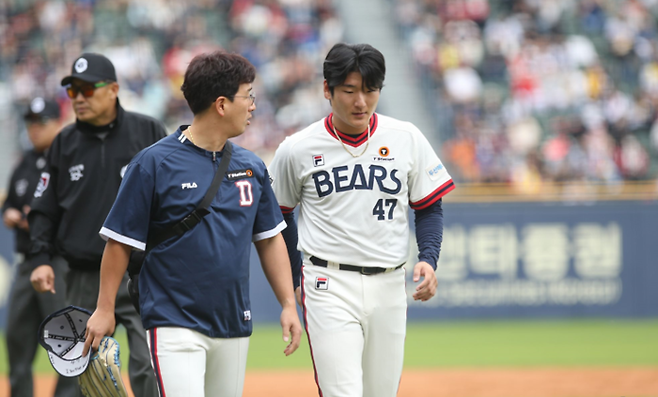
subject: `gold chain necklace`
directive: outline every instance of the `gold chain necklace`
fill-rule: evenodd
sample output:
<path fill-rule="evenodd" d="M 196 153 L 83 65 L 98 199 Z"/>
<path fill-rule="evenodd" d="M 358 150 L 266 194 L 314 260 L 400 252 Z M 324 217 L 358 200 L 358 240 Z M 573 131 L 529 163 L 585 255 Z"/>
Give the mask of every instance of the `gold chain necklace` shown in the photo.
<path fill-rule="evenodd" d="M 196 145 L 193 138 L 191 125 L 190 125 L 187 130 L 187 131 L 189 134 L 191 142 L 196 146 Z"/>
<path fill-rule="evenodd" d="M 338 134 L 332 120 L 332 128 L 335 135 L 338 139 L 342 145 L 345 150 L 346 151 L 354 158 L 360 157 L 361 156 L 367 151 L 371 134 L 370 121 L 368 123 L 368 138 L 365 147 L 361 153 L 357 155 L 353 154 L 347 147 Z"/>

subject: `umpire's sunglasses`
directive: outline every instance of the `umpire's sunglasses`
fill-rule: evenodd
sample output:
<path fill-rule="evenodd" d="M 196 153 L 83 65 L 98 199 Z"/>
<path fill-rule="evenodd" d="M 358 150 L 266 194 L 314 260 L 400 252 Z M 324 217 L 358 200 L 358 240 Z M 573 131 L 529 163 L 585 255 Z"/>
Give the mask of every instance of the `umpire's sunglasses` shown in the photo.
<path fill-rule="evenodd" d="M 111 83 L 107 81 L 102 82 L 94 83 L 88 83 L 77 85 L 71 85 L 67 86 L 66 91 L 69 97 L 69 98 L 73 99 L 77 97 L 78 93 L 82 93 L 83 97 L 88 98 L 93 96 L 96 89 L 106 86 Z"/>

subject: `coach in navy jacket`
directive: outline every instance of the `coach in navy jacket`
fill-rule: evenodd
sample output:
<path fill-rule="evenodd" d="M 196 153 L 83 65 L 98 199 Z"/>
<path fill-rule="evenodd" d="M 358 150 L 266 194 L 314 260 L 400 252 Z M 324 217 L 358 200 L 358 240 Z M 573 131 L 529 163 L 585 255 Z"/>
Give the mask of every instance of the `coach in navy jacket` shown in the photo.
<path fill-rule="evenodd" d="M 249 259 L 252 240 L 256 246 L 264 272 L 283 308 L 281 317 L 284 339 L 293 338 L 283 352 L 290 355 L 299 345 L 301 328 L 296 309 L 290 265 L 281 231 L 286 225 L 273 192 L 266 166 L 254 153 L 232 144 L 232 157 L 219 189 L 200 223 L 181 235 L 173 237 L 148 250 L 139 278 L 140 308 L 143 323 L 148 332 L 152 360 L 161 394 L 168 396 L 241 396 L 249 339 L 252 329 L 249 295 Z M 192 126 L 182 126 L 173 134 L 139 153 L 129 165 L 116 201 L 99 233 L 107 242 L 101 265 L 101 289 L 97 309 L 88 322 L 86 348 L 98 346 L 102 337 L 113 332 L 115 324 L 113 313 L 117 288 L 127 267 L 131 250 L 145 250 L 149 232 L 175 224 L 193 212 L 208 190 L 223 157 L 227 140 L 244 132 L 256 107 L 252 86 L 256 70 L 247 60 L 238 55 L 215 52 L 194 57 L 187 70 L 182 90 L 194 116 Z"/>

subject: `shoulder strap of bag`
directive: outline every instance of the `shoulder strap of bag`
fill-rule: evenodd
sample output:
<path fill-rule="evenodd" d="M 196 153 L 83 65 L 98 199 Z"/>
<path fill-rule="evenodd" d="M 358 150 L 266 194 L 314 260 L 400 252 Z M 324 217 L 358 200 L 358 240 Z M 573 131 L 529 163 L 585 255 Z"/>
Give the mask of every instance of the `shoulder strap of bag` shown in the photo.
<path fill-rule="evenodd" d="M 173 237 L 180 236 L 193 228 L 202 221 L 203 217 L 209 214 L 208 207 L 216 195 L 229 165 L 230 160 L 232 156 L 232 146 L 231 142 L 227 140 L 225 145 L 220 163 L 212 181 L 211 185 L 202 200 L 198 205 L 195 210 L 178 223 L 170 227 L 163 229 L 158 232 L 154 233 L 152 238 L 149 236 L 146 249 L 148 251 L 165 241 Z"/>

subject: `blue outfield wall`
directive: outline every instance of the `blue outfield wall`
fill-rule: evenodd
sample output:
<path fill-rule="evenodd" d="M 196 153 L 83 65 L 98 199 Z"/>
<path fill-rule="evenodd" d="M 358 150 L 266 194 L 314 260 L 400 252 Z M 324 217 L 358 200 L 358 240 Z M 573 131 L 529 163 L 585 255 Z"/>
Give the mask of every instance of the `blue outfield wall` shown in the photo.
<path fill-rule="evenodd" d="M 436 296 L 426 303 L 415 302 L 410 298 L 416 285 L 411 279 L 413 265 L 417 254 L 413 235 L 407 273 L 407 285 L 409 300 L 408 316 L 410 320 L 465 318 L 612 317 L 625 318 L 658 316 L 658 202 L 601 202 L 593 204 L 527 203 L 466 204 L 444 203 L 445 225 L 443 247 L 437 273 L 439 284 Z M 251 271 L 252 316 L 256 322 L 278 322 L 280 308 L 262 272 L 255 250 L 252 250 Z M 4 327 L 7 298 L 11 284 L 13 256 L 13 235 L 6 229 L 0 226 L 0 328 Z"/>
<path fill-rule="evenodd" d="M 592 204 L 532 203 L 464 204 L 444 203 L 445 226 L 443 247 L 437 272 L 439 284 L 436 296 L 427 302 L 415 302 L 411 297 L 417 284 L 412 282 L 412 269 L 418 254 L 413 235 L 407 271 L 408 318 L 412 320 L 471 318 L 531 318 L 616 317 L 621 318 L 658 316 L 658 202 L 603 202 Z M 279 309 L 255 259 L 252 265 L 252 312 L 255 320 L 278 321 Z"/>

